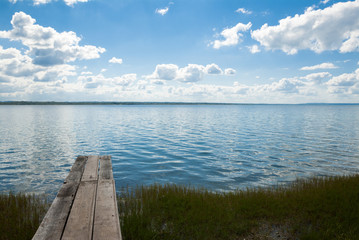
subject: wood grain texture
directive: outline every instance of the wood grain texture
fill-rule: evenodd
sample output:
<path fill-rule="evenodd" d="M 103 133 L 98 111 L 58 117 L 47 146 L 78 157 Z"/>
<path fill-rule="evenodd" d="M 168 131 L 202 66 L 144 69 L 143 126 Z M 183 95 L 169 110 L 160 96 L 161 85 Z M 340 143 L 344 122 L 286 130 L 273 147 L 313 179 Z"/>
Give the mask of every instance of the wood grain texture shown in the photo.
<path fill-rule="evenodd" d="M 98 240 L 102 239 L 111 240 L 122 240 L 120 225 L 117 206 L 116 193 L 110 156 L 79 156 L 73 165 L 70 172 L 47 213 L 39 228 L 33 238 L 33 240 L 58 240 L 63 239 L 70 240 L 87 240 L 94 239 Z"/>
<path fill-rule="evenodd" d="M 63 234 L 62 239 L 67 240 L 90 240 L 92 237 L 93 224 L 94 216 L 94 211 L 96 195 L 97 185 L 97 181 L 86 181 L 80 183 L 70 214 Z"/>
<path fill-rule="evenodd" d="M 100 168 L 99 179 L 102 180 L 112 180 L 113 178 L 112 166 L 111 161 L 111 156 L 101 156 L 100 159 Z"/>
<path fill-rule="evenodd" d="M 122 239 L 119 220 L 117 204 L 115 186 L 114 180 L 99 180 L 98 183 L 96 202 L 95 214 L 94 225 L 93 240 L 100 240 L 104 239 L 109 240 L 120 240 Z"/>
<path fill-rule="evenodd" d="M 83 156 L 79 156 L 76 160 L 72 167 L 68 176 L 65 180 L 55 199 L 50 207 L 38 229 L 33 238 L 33 240 L 60 240 L 69 213 L 81 179 L 82 175 L 87 159 L 87 157 Z"/>
<path fill-rule="evenodd" d="M 97 180 L 98 178 L 99 157 L 100 156 L 88 156 L 88 159 L 83 173 L 81 181 L 88 181 Z"/>

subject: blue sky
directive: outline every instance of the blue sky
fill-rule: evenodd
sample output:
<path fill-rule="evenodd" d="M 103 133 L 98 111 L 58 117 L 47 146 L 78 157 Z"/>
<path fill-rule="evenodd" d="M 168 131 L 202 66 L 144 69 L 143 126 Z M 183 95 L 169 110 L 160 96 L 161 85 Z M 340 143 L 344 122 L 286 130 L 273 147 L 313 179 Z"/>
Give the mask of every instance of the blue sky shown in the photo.
<path fill-rule="evenodd" d="M 359 97 L 359 0 L 351 1 L 318 0 L 314 1 L 262 0 L 184 0 L 178 1 L 142 0 L 0 0 L 0 101 L 20 100 L 43 101 L 167 101 L 200 102 L 273 103 L 306 103 L 315 102 L 358 103 Z"/>

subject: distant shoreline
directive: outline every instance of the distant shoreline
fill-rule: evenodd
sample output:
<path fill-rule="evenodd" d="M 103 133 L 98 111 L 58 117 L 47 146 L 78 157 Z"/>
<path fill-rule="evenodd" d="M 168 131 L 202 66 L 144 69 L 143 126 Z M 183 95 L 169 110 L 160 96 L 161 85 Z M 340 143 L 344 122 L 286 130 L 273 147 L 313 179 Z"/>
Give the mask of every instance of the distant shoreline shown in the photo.
<path fill-rule="evenodd" d="M 359 103 L 309 103 L 287 104 L 280 104 L 276 103 L 272 104 L 262 103 L 227 103 L 205 102 L 111 102 L 103 101 L 105 102 L 93 101 L 67 102 L 45 101 L 1 101 L 0 105 L 359 105 Z"/>

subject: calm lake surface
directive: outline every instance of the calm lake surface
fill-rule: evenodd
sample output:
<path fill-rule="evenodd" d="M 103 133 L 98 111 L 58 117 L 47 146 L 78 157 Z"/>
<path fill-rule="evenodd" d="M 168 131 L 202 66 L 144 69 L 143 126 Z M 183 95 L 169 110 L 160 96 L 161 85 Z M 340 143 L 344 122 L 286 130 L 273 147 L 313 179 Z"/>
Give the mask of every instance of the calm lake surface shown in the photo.
<path fill-rule="evenodd" d="M 78 155 L 111 155 L 117 190 L 123 187 L 155 183 L 172 183 L 204 187 L 218 191 L 227 191 L 249 187 L 275 185 L 295 180 L 297 177 L 352 174 L 359 172 L 359 105 L 133 105 L 70 106 L 72 105 L 46 106 L 31 105 L 33 106 L 0 106 L 0 192 L 9 190 L 41 193 L 56 194 L 73 163 Z"/>

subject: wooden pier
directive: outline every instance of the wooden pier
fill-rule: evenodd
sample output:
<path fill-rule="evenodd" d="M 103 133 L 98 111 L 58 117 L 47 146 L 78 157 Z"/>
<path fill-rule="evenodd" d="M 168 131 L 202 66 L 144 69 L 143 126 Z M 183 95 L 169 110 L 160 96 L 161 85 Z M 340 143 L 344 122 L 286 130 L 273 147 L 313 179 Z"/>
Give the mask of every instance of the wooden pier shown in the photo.
<path fill-rule="evenodd" d="M 33 240 L 71 240 L 98 240 L 102 239 L 111 240 L 122 240 L 117 206 L 115 184 L 113 177 L 111 160 L 111 156 L 79 156 L 73 165 L 71 170 L 33 238 Z"/>

